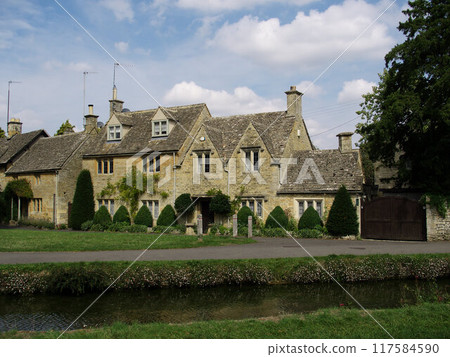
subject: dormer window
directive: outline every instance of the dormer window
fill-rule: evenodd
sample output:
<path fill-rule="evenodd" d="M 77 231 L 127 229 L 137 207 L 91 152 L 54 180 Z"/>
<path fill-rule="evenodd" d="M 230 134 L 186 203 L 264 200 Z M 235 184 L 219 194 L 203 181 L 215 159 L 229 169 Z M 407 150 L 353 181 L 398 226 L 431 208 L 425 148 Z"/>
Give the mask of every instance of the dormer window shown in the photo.
<path fill-rule="evenodd" d="M 168 120 L 159 120 L 157 121 L 153 121 L 152 136 L 155 137 L 167 136 L 168 134 Z"/>
<path fill-rule="evenodd" d="M 120 140 L 121 138 L 121 126 L 119 125 L 111 125 L 109 126 L 108 127 L 108 140 Z"/>

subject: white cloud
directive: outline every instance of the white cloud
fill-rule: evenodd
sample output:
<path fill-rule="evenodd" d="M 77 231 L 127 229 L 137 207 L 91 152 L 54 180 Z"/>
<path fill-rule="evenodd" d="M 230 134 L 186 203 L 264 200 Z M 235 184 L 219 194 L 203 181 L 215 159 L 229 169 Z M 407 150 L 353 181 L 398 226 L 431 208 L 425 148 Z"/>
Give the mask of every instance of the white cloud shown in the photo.
<path fill-rule="evenodd" d="M 127 20 L 132 22 L 134 18 L 134 12 L 131 5 L 131 0 L 101 0 L 100 5 L 112 11 L 118 21 Z"/>
<path fill-rule="evenodd" d="M 355 100 L 360 99 L 362 102 L 362 95 L 372 91 L 372 87 L 377 85 L 376 83 L 367 81 L 363 79 L 356 79 L 358 80 L 348 81 L 344 82 L 343 88 L 338 95 L 338 102 L 341 103 Z"/>
<path fill-rule="evenodd" d="M 92 71 L 92 66 L 89 64 L 85 62 L 75 62 L 77 63 L 71 62 L 66 67 L 68 70 L 78 72 Z"/>
<path fill-rule="evenodd" d="M 204 12 L 215 12 L 236 10 L 253 8 L 260 5 L 266 5 L 272 3 L 290 4 L 293 5 L 302 6 L 319 0 L 244 0 L 246 1 L 238 0 L 211 0 L 207 1 L 201 0 L 178 0 L 176 4 L 178 7 L 198 10 Z"/>
<path fill-rule="evenodd" d="M 214 116 L 221 115 L 226 115 L 243 114 L 265 112 L 283 110 L 285 105 L 284 101 L 276 99 L 274 100 L 269 100 L 261 97 L 247 87 L 239 87 L 234 89 L 233 94 L 223 90 L 219 91 L 208 89 L 201 87 L 194 82 L 186 82 L 184 81 L 173 86 L 166 94 L 164 98 L 165 102 L 172 105 L 177 104 L 198 103 L 202 102 L 206 103 Z"/>
<path fill-rule="evenodd" d="M 122 41 L 114 43 L 115 48 L 121 53 L 126 53 L 128 50 L 128 42 L 125 42 Z"/>
<path fill-rule="evenodd" d="M 322 87 L 319 86 L 315 84 L 314 85 L 312 81 L 302 81 L 301 83 L 297 85 L 297 89 L 304 94 L 311 98 L 317 98 L 321 95 L 325 93 L 325 92 Z"/>
<path fill-rule="evenodd" d="M 300 11 L 291 23 L 281 24 L 279 18 L 273 18 L 266 20 L 260 20 L 256 17 L 246 16 L 232 24 L 226 23 L 217 32 L 210 44 L 224 49 L 258 63 L 275 66 L 296 66 L 300 69 L 315 66 L 323 66 L 338 56 L 348 45 L 364 31 L 385 7 L 382 3 L 373 5 L 361 0 L 346 0 L 343 4 L 331 6 L 322 12 L 311 10 L 308 15 Z M 362 37 L 354 43 L 344 56 L 340 60 L 380 59 L 393 46 L 395 41 L 388 35 L 388 26 L 381 22 L 382 18 L 372 25 Z"/>

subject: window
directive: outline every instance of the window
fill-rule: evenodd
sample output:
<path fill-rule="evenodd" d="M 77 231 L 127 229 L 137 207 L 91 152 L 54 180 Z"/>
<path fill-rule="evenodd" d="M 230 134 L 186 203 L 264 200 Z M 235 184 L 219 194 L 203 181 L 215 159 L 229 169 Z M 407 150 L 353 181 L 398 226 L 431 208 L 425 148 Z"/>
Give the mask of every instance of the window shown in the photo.
<path fill-rule="evenodd" d="M 114 215 L 115 209 L 115 205 L 114 200 L 106 199 L 104 200 L 98 200 L 98 204 L 100 208 L 100 206 L 105 206 L 108 210 L 108 212 L 112 215 Z"/>
<path fill-rule="evenodd" d="M 210 171 L 210 152 L 198 152 L 197 154 L 196 152 L 197 158 L 197 162 L 198 172 L 200 173 L 204 172 L 205 173 L 209 173 Z"/>
<path fill-rule="evenodd" d="M 108 128 L 108 140 L 120 140 L 121 138 L 121 129 L 120 125 L 110 125 Z"/>
<path fill-rule="evenodd" d="M 149 173 L 156 172 L 160 172 L 160 155 L 156 156 L 153 156 L 151 155 L 143 158 L 143 172 L 151 172 Z"/>
<path fill-rule="evenodd" d="M 322 218 L 323 214 L 323 200 L 298 200 L 298 209 L 299 217 L 301 217 L 307 208 L 312 207 L 316 210 L 320 217 Z"/>
<path fill-rule="evenodd" d="M 157 200 L 143 200 L 142 203 L 143 205 L 147 206 L 152 214 L 153 219 L 157 219 L 159 215 L 159 201 Z"/>
<path fill-rule="evenodd" d="M 262 217 L 263 215 L 263 200 L 261 199 L 243 199 L 241 203 L 242 207 L 247 206 L 248 206 L 253 213 L 258 217 Z"/>
<path fill-rule="evenodd" d="M 245 170 L 246 172 L 255 171 L 259 171 L 260 166 L 259 159 L 259 149 L 253 149 L 251 150 L 245 150 Z"/>
<path fill-rule="evenodd" d="M 168 134 L 168 120 L 161 120 L 159 121 L 155 121 L 153 122 L 152 135 L 154 137 L 163 136 L 167 136 Z"/>
<path fill-rule="evenodd" d="M 40 175 L 35 175 L 35 183 L 36 185 L 40 185 L 41 183 L 41 179 Z"/>
<path fill-rule="evenodd" d="M 31 200 L 31 204 L 34 212 L 42 212 L 42 199 L 40 198 L 35 198 Z"/>
<path fill-rule="evenodd" d="M 114 170 L 114 166 L 113 159 L 98 159 L 97 162 L 97 168 L 98 174 L 113 174 Z"/>

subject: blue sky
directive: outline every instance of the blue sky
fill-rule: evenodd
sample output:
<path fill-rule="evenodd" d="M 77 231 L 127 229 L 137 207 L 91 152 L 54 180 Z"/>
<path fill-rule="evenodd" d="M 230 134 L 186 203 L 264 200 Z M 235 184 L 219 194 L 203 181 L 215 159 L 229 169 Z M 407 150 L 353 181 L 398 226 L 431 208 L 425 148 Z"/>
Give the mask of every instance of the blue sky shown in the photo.
<path fill-rule="evenodd" d="M 335 148 L 337 144 L 336 133 L 343 131 L 353 131 L 362 94 L 370 90 L 384 66 L 384 55 L 403 38 L 396 28 L 403 17 L 401 10 L 407 6 L 406 1 L 397 0 L 371 27 L 367 28 L 393 1 L 352 0 L 340 1 L 304 0 L 57 0 L 100 44 L 103 49 L 53 0 L 2 0 L 2 11 L 0 15 L 0 99 L 1 127 L 6 128 L 7 92 L 9 80 L 22 82 L 11 86 L 11 117 L 20 117 L 25 132 L 43 127 L 52 136 L 66 118 L 81 130 L 83 109 L 83 72 L 90 72 L 86 77 L 86 104 L 93 104 L 100 121 L 107 122 L 112 89 L 114 58 L 124 66 L 116 70 L 118 97 L 132 110 L 206 102 L 213 116 L 281 110 L 286 108 L 285 92 L 293 84 L 303 92 L 303 113 L 314 144 L 320 148 Z M 328 69 L 333 62 L 353 42 L 352 46 Z"/>

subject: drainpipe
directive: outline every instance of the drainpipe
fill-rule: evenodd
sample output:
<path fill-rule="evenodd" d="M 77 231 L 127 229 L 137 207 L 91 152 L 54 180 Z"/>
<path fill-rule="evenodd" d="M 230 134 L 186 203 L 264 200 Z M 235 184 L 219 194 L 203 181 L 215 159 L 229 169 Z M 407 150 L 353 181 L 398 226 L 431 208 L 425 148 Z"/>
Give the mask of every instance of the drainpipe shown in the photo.
<path fill-rule="evenodd" d="M 230 181 L 228 165 L 224 165 L 224 170 L 227 174 L 227 195 L 230 196 Z M 227 225 L 229 228 L 230 222 L 230 217 L 228 217 L 227 220 Z"/>
<path fill-rule="evenodd" d="M 173 183 L 173 204 L 175 207 L 176 191 L 176 173 L 175 156 L 175 152 L 173 152 L 173 176 L 174 174 Z"/>
<path fill-rule="evenodd" d="M 55 186 L 54 211 L 54 223 L 56 227 L 58 219 L 57 221 L 58 212 L 57 208 L 58 196 L 58 189 L 59 173 L 57 170 L 55 173 Z"/>

